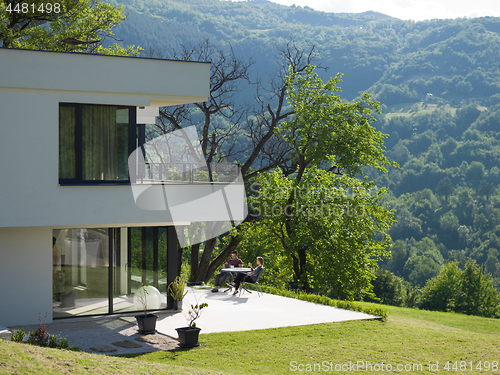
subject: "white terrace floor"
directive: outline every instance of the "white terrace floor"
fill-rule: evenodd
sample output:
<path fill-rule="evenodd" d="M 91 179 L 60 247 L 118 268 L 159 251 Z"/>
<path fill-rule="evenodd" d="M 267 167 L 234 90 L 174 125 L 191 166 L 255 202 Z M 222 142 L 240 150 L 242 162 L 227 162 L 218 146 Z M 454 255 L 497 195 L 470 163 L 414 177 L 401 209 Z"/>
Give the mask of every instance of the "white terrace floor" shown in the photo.
<path fill-rule="evenodd" d="M 190 289 L 184 300 L 183 312 L 163 317 L 157 322 L 157 330 L 162 333 L 177 338 L 175 328 L 187 326 L 185 315 L 190 304 L 207 302 L 208 306 L 202 313 L 201 317 L 195 322 L 203 330 L 199 333 L 207 333 L 231 331 L 239 331 L 304 325 L 352 320 L 373 319 L 374 316 L 298 300 L 264 293 L 259 296 L 255 290 L 250 294 L 245 292 L 238 297 L 221 291 L 225 288 L 214 294 L 209 288 Z"/>
<path fill-rule="evenodd" d="M 185 298 L 182 312 L 166 311 L 158 311 L 157 333 L 151 337 L 142 337 L 137 331 L 137 326 L 134 314 L 90 318 L 60 319 L 48 325 L 48 332 L 68 339 L 70 345 L 79 347 L 82 351 L 112 354 L 137 353 L 178 348 L 176 328 L 187 326 L 186 315 L 190 304 L 207 302 L 208 306 L 197 321 L 197 325 L 202 329 L 201 334 L 219 332 L 252 330 L 353 320 L 374 319 L 374 316 L 279 296 L 267 294 L 258 295 L 256 291 L 245 293 L 238 297 L 221 291 L 212 294 L 210 287 L 196 289 L 190 288 Z M 136 342 L 140 340 L 140 348 L 123 348 L 115 345 L 123 340 Z M 36 329 L 36 325 L 23 327 L 28 331 Z M 143 339 L 153 340 L 145 343 Z"/>

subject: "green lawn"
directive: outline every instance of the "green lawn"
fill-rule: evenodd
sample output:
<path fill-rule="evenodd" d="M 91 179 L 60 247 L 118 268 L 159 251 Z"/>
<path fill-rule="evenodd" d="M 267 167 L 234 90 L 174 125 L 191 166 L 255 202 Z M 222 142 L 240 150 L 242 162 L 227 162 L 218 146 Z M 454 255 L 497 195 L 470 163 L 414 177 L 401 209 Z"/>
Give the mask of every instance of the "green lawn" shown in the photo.
<path fill-rule="evenodd" d="M 387 373 L 381 369 L 382 364 L 392 366 L 392 373 L 437 373 L 429 370 L 429 363 L 438 364 L 439 373 L 466 373 L 459 368 L 467 368 L 467 373 L 500 373 L 497 366 L 492 369 L 493 361 L 500 362 L 500 320 L 445 313 L 414 310 L 387 306 L 389 313 L 388 322 L 372 321 L 357 321 L 272 329 L 248 332 L 221 333 L 200 335 L 201 346 L 194 349 L 151 353 L 122 358 L 37 348 L 26 345 L 5 342 L 0 344 L 0 373 L 64 373 L 71 369 L 73 373 L 120 373 L 135 374 L 154 373 L 177 374 L 258 374 L 317 373 L 349 374 L 354 371 L 335 371 L 335 366 L 349 370 L 349 361 L 354 366 L 369 363 L 372 367 L 372 372 L 359 367 L 357 371 L 367 374 Z M 244 324 L 235 317 L 227 324 Z M 422 365 L 422 371 L 412 370 L 413 365 Z M 480 360 L 483 370 L 476 369 Z M 449 361 L 449 372 L 443 367 Z M 453 369 L 455 360 L 457 369 Z M 397 365 L 403 366 L 397 371 Z"/>

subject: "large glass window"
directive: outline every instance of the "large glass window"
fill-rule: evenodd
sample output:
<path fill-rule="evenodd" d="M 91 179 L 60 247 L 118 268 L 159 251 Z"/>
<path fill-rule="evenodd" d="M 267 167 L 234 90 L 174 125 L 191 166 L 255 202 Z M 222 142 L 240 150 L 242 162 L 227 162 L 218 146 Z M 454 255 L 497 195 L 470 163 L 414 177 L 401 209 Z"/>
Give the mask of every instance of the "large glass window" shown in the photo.
<path fill-rule="evenodd" d="M 53 235 L 53 313 L 55 318 L 83 315 L 105 314 L 109 311 L 108 294 L 108 275 L 110 247 L 109 228 L 96 229 L 70 229 L 54 230 Z"/>
<path fill-rule="evenodd" d="M 144 284 L 155 286 L 161 294 L 160 309 L 167 309 L 167 227 L 149 227 L 145 228 L 105 228 L 53 229 L 53 318 L 59 318 L 139 311 L 134 302 L 134 293 Z"/>
<path fill-rule="evenodd" d="M 59 111 L 59 183 L 80 183 L 129 182 L 128 163 L 128 157 L 135 144 L 135 107 L 95 105 L 60 104 Z"/>

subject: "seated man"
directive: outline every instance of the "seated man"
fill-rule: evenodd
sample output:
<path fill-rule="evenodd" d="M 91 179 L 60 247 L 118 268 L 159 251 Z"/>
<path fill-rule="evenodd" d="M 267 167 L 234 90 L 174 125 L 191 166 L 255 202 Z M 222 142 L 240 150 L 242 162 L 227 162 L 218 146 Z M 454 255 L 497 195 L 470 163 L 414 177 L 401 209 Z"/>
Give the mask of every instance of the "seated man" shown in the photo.
<path fill-rule="evenodd" d="M 234 290 L 234 295 L 238 293 L 238 290 L 242 281 L 253 283 L 255 283 L 258 278 L 263 271 L 263 265 L 264 261 L 262 257 L 257 257 L 257 261 L 258 267 L 254 269 L 252 268 L 252 264 L 250 263 L 248 264 L 252 271 L 246 274 L 244 273 L 239 273 L 236 278 L 234 284 L 235 292 Z"/>
<path fill-rule="evenodd" d="M 238 252 L 234 249 L 231 254 L 231 259 L 230 259 L 224 264 L 223 268 L 228 268 L 232 266 L 235 267 L 241 267 L 243 266 L 243 262 L 238 257 Z M 229 272 L 220 272 L 216 275 L 215 280 L 215 284 L 213 290 L 212 288 L 212 292 L 218 292 L 219 286 L 225 282 L 225 280 L 232 274 Z"/>

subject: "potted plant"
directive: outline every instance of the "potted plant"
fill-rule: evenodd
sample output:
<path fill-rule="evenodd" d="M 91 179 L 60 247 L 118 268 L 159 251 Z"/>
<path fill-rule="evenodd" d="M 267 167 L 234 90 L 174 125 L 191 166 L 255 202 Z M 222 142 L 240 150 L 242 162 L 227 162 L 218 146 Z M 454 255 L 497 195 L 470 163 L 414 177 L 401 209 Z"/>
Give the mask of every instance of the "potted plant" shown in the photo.
<path fill-rule="evenodd" d="M 142 306 L 144 313 L 143 315 L 136 315 L 135 317 L 137 321 L 139 329 L 139 333 L 147 334 L 156 332 L 156 322 L 159 316 L 152 314 L 147 314 L 147 303 L 148 305 L 147 296 L 149 293 L 146 285 L 143 284 L 140 288 L 136 291 L 135 296 L 139 302 Z"/>
<path fill-rule="evenodd" d="M 198 339 L 199 333 L 201 329 L 196 326 L 195 320 L 199 318 L 203 309 L 209 306 L 205 303 L 197 304 L 195 305 L 191 305 L 191 308 L 188 313 L 187 318 L 188 323 L 188 327 L 176 328 L 179 338 L 179 343 L 181 347 L 186 348 L 199 346 Z"/>
<path fill-rule="evenodd" d="M 185 296 L 187 293 L 187 291 L 185 291 L 185 285 L 186 287 L 185 279 L 182 277 L 177 276 L 172 283 L 170 283 L 169 287 L 169 291 L 170 295 L 174 300 L 174 309 L 177 310 L 182 310 L 182 301 Z"/>

